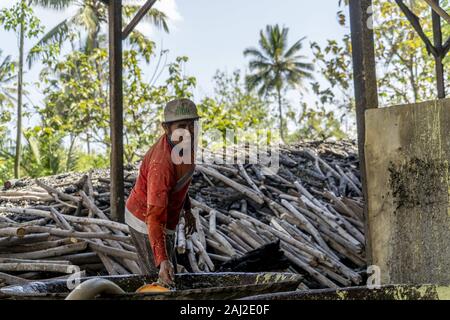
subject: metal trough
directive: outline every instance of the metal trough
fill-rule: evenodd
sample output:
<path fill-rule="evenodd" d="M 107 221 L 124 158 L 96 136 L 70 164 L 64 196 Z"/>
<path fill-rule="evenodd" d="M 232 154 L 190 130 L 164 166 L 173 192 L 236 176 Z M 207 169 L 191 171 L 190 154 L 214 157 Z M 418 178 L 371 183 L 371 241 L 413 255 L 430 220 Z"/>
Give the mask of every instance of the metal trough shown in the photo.
<path fill-rule="evenodd" d="M 157 276 L 139 276 L 135 275 L 125 276 L 113 276 L 101 277 L 113 282 L 123 289 L 126 293 L 117 295 L 103 295 L 96 298 L 97 299 L 136 300 L 186 300 L 195 299 L 220 300 L 235 299 L 262 294 L 296 290 L 302 279 L 302 275 L 287 273 L 210 273 L 208 274 L 178 274 L 177 279 L 176 290 L 162 293 L 134 293 L 140 286 L 157 281 Z M 58 280 L 54 281 L 41 281 L 31 282 L 25 285 L 8 286 L 0 289 L 0 299 L 28 300 L 33 299 L 65 299 L 70 292 L 66 280 Z M 81 282 L 85 281 L 92 278 L 82 278 Z"/>
<path fill-rule="evenodd" d="M 450 287 L 446 286 L 426 285 L 388 285 L 375 289 L 370 289 L 366 287 L 360 287 L 344 288 L 336 290 L 331 289 L 300 291 L 273 293 L 252 296 L 243 298 L 242 300 L 450 300 Z"/>

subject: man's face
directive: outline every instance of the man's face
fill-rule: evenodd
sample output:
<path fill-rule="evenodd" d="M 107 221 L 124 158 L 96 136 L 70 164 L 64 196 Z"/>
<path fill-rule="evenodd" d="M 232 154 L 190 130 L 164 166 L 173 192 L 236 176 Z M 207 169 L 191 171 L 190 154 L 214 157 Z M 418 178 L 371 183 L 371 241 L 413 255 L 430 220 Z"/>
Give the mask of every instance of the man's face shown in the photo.
<path fill-rule="evenodd" d="M 182 120 L 184 121 L 179 121 L 167 124 L 164 125 L 164 129 L 166 133 L 166 134 L 170 136 L 173 143 L 177 144 L 184 140 L 183 139 L 182 134 L 183 136 L 183 130 L 187 130 L 189 132 L 192 143 L 193 144 L 194 144 L 196 139 L 194 139 L 196 123 L 196 121 L 192 120 Z"/>

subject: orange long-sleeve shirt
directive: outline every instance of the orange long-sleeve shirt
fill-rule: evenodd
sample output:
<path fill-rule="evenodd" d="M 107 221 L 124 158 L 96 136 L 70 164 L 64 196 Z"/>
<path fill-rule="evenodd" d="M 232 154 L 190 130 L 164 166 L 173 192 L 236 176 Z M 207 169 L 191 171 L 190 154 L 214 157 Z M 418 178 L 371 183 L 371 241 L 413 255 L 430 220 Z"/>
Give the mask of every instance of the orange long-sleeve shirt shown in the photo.
<path fill-rule="evenodd" d="M 155 260 L 155 264 L 158 268 L 161 262 L 168 259 L 165 243 L 165 230 L 175 230 L 178 223 L 181 211 L 184 205 L 190 207 L 189 197 L 187 195 L 190 183 L 190 180 L 179 190 L 174 192 L 174 188 L 178 180 L 191 170 L 195 164 L 179 164 L 175 165 L 172 161 L 171 154 L 172 148 L 169 142 L 167 135 L 163 135 L 150 149 L 146 154 L 140 167 L 139 174 L 135 185 L 131 192 L 126 204 L 128 210 L 136 217 L 146 223 L 150 242 Z"/>

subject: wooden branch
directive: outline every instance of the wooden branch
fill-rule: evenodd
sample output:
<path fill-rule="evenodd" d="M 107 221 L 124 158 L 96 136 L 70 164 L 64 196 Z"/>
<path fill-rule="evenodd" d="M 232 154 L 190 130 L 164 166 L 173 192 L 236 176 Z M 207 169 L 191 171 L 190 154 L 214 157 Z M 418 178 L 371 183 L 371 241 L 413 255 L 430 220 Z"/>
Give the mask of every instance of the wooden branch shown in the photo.
<path fill-rule="evenodd" d="M 12 246 L 13 246 L 21 244 L 26 244 L 43 241 L 47 241 L 52 236 L 48 233 L 39 233 L 41 234 L 36 234 L 26 235 L 22 237 L 16 237 L 18 236 L 11 237 L 9 236 L 4 238 L 0 238 L 0 247 L 7 246 L 5 247 Z"/>
<path fill-rule="evenodd" d="M 307 218 L 302 215 L 299 211 L 295 209 L 295 207 L 285 200 L 281 200 L 282 204 L 286 207 L 293 216 L 298 219 L 301 224 L 305 228 L 307 232 L 313 236 L 313 237 L 321 247 L 327 251 L 330 255 L 336 258 L 337 258 L 330 248 L 328 246 L 316 228 L 311 224 Z"/>
<path fill-rule="evenodd" d="M 109 239 L 119 241 L 129 242 L 131 237 L 125 236 L 120 236 L 109 233 L 103 232 L 81 232 L 66 230 L 59 229 L 51 227 L 37 226 L 27 226 L 29 227 L 9 228 L 0 229 L 0 236 L 17 236 L 21 237 L 28 234 L 39 233 L 46 233 L 57 236 L 64 237 L 71 237 L 83 239 L 91 239 L 95 238 L 100 239 Z"/>
<path fill-rule="evenodd" d="M 58 212 L 55 208 L 51 208 L 51 210 L 50 212 L 56 224 L 62 229 L 73 231 L 73 228 L 67 221 L 63 216 L 63 215 Z"/>
<path fill-rule="evenodd" d="M 29 244 L 21 244 L 15 245 L 11 247 L 5 247 L 1 250 L 7 252 L 11 253 L 21 253 L 32 252 L 47 249 L 58 247 L 64 245 L 71 244 L 79 242 L 79 240 L 74 238 L 66 238 L 62 239 L 48 241 L 39 241 Z"/>
<path fill-rule="evenodd" d="M 196 260 L 195 256 L 194 249 L 192 241 L 190 237 L 189 236 L 186 240 L 186 245 L 188 252 L 188 258 L 191 268 L 194 273 L 200 273 L 201 271 Z"/>
<path fill-rule="evenodd" d="M 119 249 L 96 243 L 93 242 L 88 240 L 89 246 L 90 248 L 96 252 L 103 253 L 107 255 L 135 261 L 138 261 L 138 257 L 136 253 L 126 251 L 126 250 Z"/>
<path fill-rule="evenodd" d="M 204 166 L 197 166 L 196 169 L 200 172 L 204 172 L 204 173 L 213 177 L 223 182 L 231 187 L 236 190 L 242 193 L 254 201 L 259 204 L 263 204 L 264 200 L 256 193 L 247 187 L 240 184 L 221 174 L 215 170 L 210 168 L 202 167 Z"/>
<path fill-rule="evenodd" d="M 126 233 L 130 232 L 129 231 L 128 225 L 108 220 L 95 218 L 77 217 L 78 216 L 65 215 L 61 214 L 63 218 L 69 222 L 73 222 L 79 224 L 85 224 L 87 225 L 94 224 L 121 231 Z M 52 219 L 52 215 L 48 212 L 43 210 L 30 209 L 14 208 L 10 208 L 0 207 L 0 212 L 8 212 L 20 214 L 32 215 Z"/>
<path fill-rule="evenodd" d="M 205 247 L 201 242 L 199 238 L 197 233 L 195 233 L 191 236 L 191 240 L 193 244 L 194 245 L 198 248 L 200 256 L 203 257 L 204 262 L 206 263 L 210 271 L 214 271 L 215 267 L 213 263 L 207 253 Z"/>
<path fill-rule="evenodd" d="M 96 252 L 100 258 L 109 274 L 110 275 L 115 275 L 126 274 L 126 270 L 119 264 L 105 254 L 100 252 Z M 83 226 L 83 229 L 88 232 L 91 232 L 96 229 L 92 226 Z M 102 241 L 98 239 L 92 239 L 93 242 L 98 244 L 102 244 Z"/>
<path fill-rule="evenodd" d="M 37 179 L 35 181 L 37 185 L 38 185 L 44 189 L 51 195 L 57 195 L 59 199 L 65 200 L 67 201 L 71 201 L 75 203 L 78 203 L 81 199 L 77 197 L 66 194 L 59 191 L 45 184 Z"/>
<path fill-rule="evenodd" d="M 285 250 L 284 253 L 287 258 L 295 265 L 299 267 L 305 271 L 309 274 L 321 284 L 329 288 L 338 288 L 338 286 L 333 282 L 321 274 L 311 267 L 306 263 L 302 261 L 297 257 L 296 257 L 289 252 Z"/>
<path fill-rule="evenodd" d="M 61 264 L 39 263 L 0 263 L 0 271 L 27 272 L 31 271 L 32 272 L 38 271 L 47 272 L 67 273 L 71 273 L 71 269 L 66 265 Z"/>
<path fill-rule="evenodd" d="M 62 255 L 57 257 L 51 258 L 47 258 L 47 260 L 59 259 L 63 260 L 68 261 L 73 264 L 78 265 L 97 263 L 101 261 L 98 254 L 95 252 L 85 252 L 83 253 L 78 253 L 66 255 Z"/>
<path fill-rule="evenodd" d="M 186 246 L 185 227 L 185 218 L 183 217 L 181 217 L 178 225 L 177 236 L 177 252 L 180 254 L 184 254 L 186 251 Z"/>
<path fill-rule="evenodd" d="M 69 265 L 71 264 L 70 261 L 60 260 L 54 260 L 44 259 L 46 260 L 38 259 L 25 259 L 15 258 L 11 258 L 7 257 L 9 258 L 0 258 L 0 263 L 47 263 L 56 264 Z"/>
<path fill-rule="evenodd" d="M 84 251 L 87 247 L 87 243 L 83 242 L 78 243 L 65 245 L 53 248 L 47 249 L 31 252 L 24 253 L 8 254 L 0 254 L 0 258 L 9 258 L 30 259 L 40 259 L 52 257 L 56 257 L 67 254 L 77 252 Z"/>
<path fill-rule="evenodd" d="M 216 211 L 214 210 L 212 210 L 209 215 L 209 232 L 212 233 L 216 233 L 217 231 L 216 215 Z"/>
<path fill-rule="evenodd" d="M 25 279 L 15 276 L 10 275 L 2 272 L 0 272 L 0 280 L 4 281 L 6 284 L 13 285 L 22 285 L 26 284 L 30 282 L 29 280 Z"/>

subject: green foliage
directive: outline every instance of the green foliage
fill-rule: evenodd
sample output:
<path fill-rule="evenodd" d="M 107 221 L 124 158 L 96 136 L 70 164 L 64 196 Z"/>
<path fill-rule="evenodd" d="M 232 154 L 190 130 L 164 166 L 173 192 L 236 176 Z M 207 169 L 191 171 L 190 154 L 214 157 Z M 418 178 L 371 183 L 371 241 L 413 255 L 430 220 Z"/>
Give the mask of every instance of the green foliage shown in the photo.
<path fill-rule="evenodd" d="M 9 179 L 11 173 L 12 173 L 14 165 L 13 158 L 10 153 L 10 149 L 11 141 L 9 137 L 8 123 L 11 121 L 11 108 L 15 100 L 13 96 L 16 90 L 13 85 L 16 78 L 16 74 L 14 74 L 14 63 L 11 62 L 11 56 L 5 57 L 0 64 L 0 185 L 5 180 Z M 2 53 L 0 49 L 0 58 Z"/>
<path fill-rule="evenodd" d="M 430 100 L 436 98 L 436 92 L 434 62 L 432 55 L 428 53 L 424 44 L 398 6 L 394 1 L 374 0 L 374 21 L 375 54 L 377 65 L 378 88 L 381 105 L 393 105 Z M 337 45 L 328 43 L 329 55 L 324 58 L 322 54 L 324 50 L 320 49 L 315 43 L 313 47 L 317 60 L 325 65 L 325 74 L 330 83 L 330 87 L 320 92 L 327 94 L 329 89 L 336 89 L 343 93 L 344 98 L 341 102 L 347 103 L 349 112 L 353 109 L 353 103 L 349 98 L 352 94 L 348 87 L 353 73 L 346 67 L 351 66 L 351 48 L 348 34 Z M 431 9 L 425 1 L 407 1 L 408 6 L 420 18 L 420 22 L 427 36 L 432 40 Z M 340 22 L 344 27 L 347 23 L 344 13 L 339 10 L 338 15 Z M 450 32 L 450 27 L 443 22 L 443 37 Z M 449 0 L 444 0 L 440 4 L 444 9 L 449 10 Z M 339 0 L 339 5 L 348 5 L 348 1 Z M 446 84 L 450 82 L 450 75 L 446 73 Z M 450 62 L 450 56 L 444 60 L 444 64 Z M 334 71 L 327 74 L 326 70 Z"/>
<path fill-rule="evenodd" d="M 324 140 L 332 138 L 333 139 L 342 139 L 347 138 L 347 134 L 341 130 L 341 123 L 333 111 L 328 110 L 322 105 L 316 105 L 315 108 L 310 108 L 305 104 L 303 104 L 303 111 L 299 119 L 300 126 L 290 138 L 292 142 L 300 140 Z"/>
<path fill-rule="evenodd" d="M 11 141 L 8 137 L 7 127 L 0 124 L 0 186 L 5 181 L 9 179 L 13 176 L 14 162 L 14 157 L 12 154 Z"/>
<path fill-rule="evenodd" d="M 203 119 L 202 124 L 203 131 L 218 130 L 224 135 L 227 129 L 243 129 L 248 130 L 252 129 L 267 128 L 271 123 L 269 118 L 268 103 L 252 92 L 247 89 L 245 84 L 242 80 L 242 76 L 240 71 L 236 71 L 230 76 L 223 72 L 218 71 L 214 77 L 215 87 L 214 96 L 205 98 L 198 105 L 200 115 Z"/>
<path fill-rule="evenodd" d="M 257 89 L 260 96 L 266 96 L 273 93 L 276 94 L 278 106 L 278 114 L 280 122 L 280 135 L 283 140 L 285 139 L 286 126 L 283 120 L 283 105 L 282 92 L 288 88 L 301 89 L 304 85 L 304 80 L 312 79 L 313 65 L 303 61 L 306 57 L 300 54 L 303 47 L 303 38 L 294 43 L 290 48 L 287 41 L 289 29 L 284 27 L 280 28 L 278 24 L 273 26 L 267 25 L 265 31 L 260 30 L 259 48 L 248 48 L 244 51 L 244 55 L 252 58 L 249 63 L 249 67 L 251 74 L 246 77 L 246 81 L 250 90 Z"/>
<path fill-rule="evenodd" d="M 12 60 L 12 56 L 7 56 L 4 58 L 2 58 L 2 51 L 0 48 L 0 124 L 10 121 L 10 116 L 9 111 L 6 109 L 13 106 L 16 99 L 15 97 L 16 89 L 14 86 L 14 82 L 15 82 L 17 78 L 17 74 L 15 72 L 15 68 L 16 64 Z"/>
<path fill-rule="evenodd" d="M 56 62 L 52 59 L 48 59 L 46 68 L 41 72 L 41 81 L 44 85 L 45 106 L 39 110 L 41 117 L 41 125 L 35 128 L 36 132 L 55 130 L 64 134 L 63 138 L 68 139 L 71 146 L 77 141 L 82 140 L 86 143 L 88 151 L 92 143 L 100 144 L 108 152 L 110 148 L 109 121 L 108 69 L 108 55 L 106 49 L 96 49 L 91 53 L 75 51 L 67 55 L 64 60 Z M 143 80 L 141 67 L 139 63 L 140 54 L 134 50 L 125 50 L 124 55 L 124 124 L 125 158 L 127 162 L 134 162 L 155 139 L 160 133 L 158 120 L 164 106 L 168 101 L 177 97 L 190 97 L 196 82 L 195 78 L 182 75 L 183 65 L 188 59 L 181 56 L 168 66 L 169 76 L 165 83 L 160 86 L 151 86 Z M 74 152 L 69 148 L 66 159 L 66 165 L 70 164 Z"/>
<path fill-rule="evenodd" d="M 375 54 L 377 65 L 377 73 L 380 105 L 392 105 L 429 100 L 436 98 L 434 60 L 428 53 L 425 46 L 395 2 L 389 1 L 374 0 L 374 21 Z M 330 116 L 351 122 L 354 118 L 353 77 L 350 34 L 346 34 L 341 40 L 328 40 L 325 46 L 321 47 L 318 43 L 314 42 L 310 45 L 314 55 L 314 62 L 319 68 L 320 73 L 324 76 L 326 83 L 313 82 L 312 88 L 317 97 L 320 108 L 334 111 Z M 407 3 L 411 8 L 421 19 L 421 23 L 428 36 L 432 40 L 431 10 L 425 2 L 413 1 Z M 342 26 L 346 26 L 348 22 L 342 10 L 337 13 L 338 20 Z M 449 1 L 442 1 L 441 5 L 448 9 Z M 444 29 L 443 33 L 450 31 L 450 27 L 443 24 Z M 340 5 L 348 5 L 348 1 L 339 1 Z M 449 74 L 446 73 L 448 84 L 450 80 Z M 324 113 L 325 118 L 329 113 Z M 310 122 L 315 122 L 315 117 Z M 306 116 L 312 114 L 306 112 Z"/>
<path fill-rule="evenodd" d="M 90 53 L 102 46 L 106 47 L 105 43 L 101 44 L 105 39 L 101 33 L 102 26 L 106 26 L 108 20 L 107 13 L 107 6 L 99 0 L 31 0 L 31 2 L 44 8 L 49 8 L 57 10 L 63 10 L 72 5 L 77 8 L 74 15 L 60 22 L 47 32 L 37 44 L 31 49 L 27 59 L 30 66 L 37 58 L 41 57 L 42 51 L 49 45 L 58 45 L 59 47 L 67 40 L 73 41 L 81 37 L 81 35 L 87 35 L 84 39 L 82 47 L 78 48 L 80 51 L 84 51 Z M 127 41 L 136 47 L 136 48 L 148 62 L 154 47 L 153 42 L 137 30 L 134 30 Z M 167 17 L 164 13 L 152 7 L 143 19 L 168 33 Z M 140 6 L 126 3 L 123 6 L 123 24 L 126 25 L 136 13 Z"/>
<path fill-rule="evenodd" d="M 41 24 L 39 19 L 34 15 L 34 11 L 30 5 L 31 1 L 22 0 L 17 2 L 10 8 L 4 8 L 0 10 L 0 25 L 2 25 L 6 31 L 12 31 L 18 33 L 21 27 L 23 28 L 24 36 L 27 38 L 33 38 L 37 36 L 43 32 L 43 27 Z"/>
<path fill-rule="evenodd" d="M 317 42 L 311 42 L 311 47 L 314 57 L 313 61 L 318 68 L 320 73 L 324 78 L 328 86 L 324 88 L 317 82 L 312 82 L 312 89 L 315 94 L 322 105 L 332 105 L 342 109 L 342 111 L 350 113 L 354 111 L 353 94 L 352 95 L 353 76 L 351 50 L 351 43 L 349 35 L 345 35 L 341 44 L 334 40 L 327 40 L 327 45 L 322 49 Z"/>
<path fill-rule="evenodd" d="M 41 129 L 37 127 L 33 129 L 25 131 L 24 134 L 28 143 L 24 146 L 22 166 L 28 176 L 35 177 L 46 175 L 51 175 L 56 174 L 64 170 L 63 162 L 66 156 L 66 152 L 63 146 L 63 134 L 57 130 L 48 127 L 43 130 L 38 130 Z"/>
<path fill-rule="evenodd" d="M 72 169 L 72 171 L 82 172 L 87 171 L 93 168 L 109 168 L 109 157 L 105 154 L 97 153 L 87 154 L 84 152 L 79 150 L 75 152 L 76 162 Z"/>

